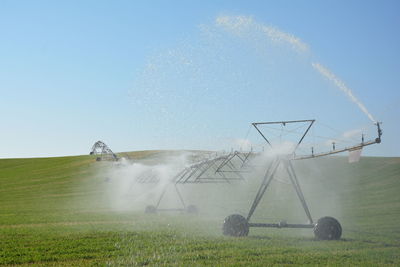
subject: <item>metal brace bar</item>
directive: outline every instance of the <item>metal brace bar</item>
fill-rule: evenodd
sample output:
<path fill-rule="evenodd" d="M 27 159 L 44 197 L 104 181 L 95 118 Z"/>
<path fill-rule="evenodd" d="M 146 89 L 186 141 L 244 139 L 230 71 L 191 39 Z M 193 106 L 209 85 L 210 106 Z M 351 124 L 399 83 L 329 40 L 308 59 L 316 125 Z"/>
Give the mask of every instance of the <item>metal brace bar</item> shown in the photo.
<path fill-rule="evenodd" d="M 294 169 L 292 164 L 290 161 L 286 161 L 285 163 L 285 167 L 286 169 L 293 186 L 297 194 L 305 212 L 309 220 L 309 224 L 313 224 L 313 220 L 307 204 L 306 202 L 303 194 L 298 180 Z"/>
<path fill-rule="evenodd" d="M 250 209 L 247 217 L 247 221 L 249 221 L 260 201 L 269 185 L 272 180 L 277 169 L 280 164 L 280 160 L 279 159 L 275 159 L 270 165 L 267 170 L 261 185 L 260 185 L 259 189 Z"/>
<path fill-rule="evenodd" d="M 178 189 L 176 184 L 174 185 L 175 187 L 175 189 L 180 200 L 182 204 L 184 209 L 186 209 L 186 206 L 182 196 L 179 190 Z"/>

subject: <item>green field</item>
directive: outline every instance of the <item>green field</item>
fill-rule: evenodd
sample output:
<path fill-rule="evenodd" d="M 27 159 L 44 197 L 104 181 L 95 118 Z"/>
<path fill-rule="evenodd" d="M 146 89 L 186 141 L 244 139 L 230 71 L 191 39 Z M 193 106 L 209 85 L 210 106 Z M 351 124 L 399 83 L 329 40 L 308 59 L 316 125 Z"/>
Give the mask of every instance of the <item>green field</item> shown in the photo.
<path fill-rule="evenodd" d="M 348 164 L 343 156 L 312 161 L 306 164 L 300 162 L 295 165 L 314 219 L 328 215 L 334 216 L 341 222 L 343 229 L 342 239 L 337 241 L 316 241 L 311 230 L 279 229 L 251 229 L 248 237 L 236 238 L 222 236 L 221 227 L 223 218 L 233 212 L 245 213 L 253 195 L 257 181 L 249 183 L 245 186 L 203 187 L 191 188 L 190 195 L 182 188 L 185 199 L 193 197 L 192 202 L 198 204 L 200 211 L 198 215 L 178 214 L 143 214 L 144 206 L 123 210 L 116 209 L 111 205 L 107 190 L 108 169 L 112 168 L 110 163 L 98 162 L 90 156 L 26 159 L 0 159 L 0 265 L 77 265 L 178 266 L 288 266 L 320 265 L 325 266 L 353 265 L 366 266 L 400 266 L 400 158 L 377 158 L 365 157 L 357 164 Z M 270 220 L 276 221 L 283 218 L 290 220 L 302 220 L 304 216 L 288 186 L 284 183 L 276 183 L 258 209 L 254 219 L 259 221 Z M 165 151 L 129 153 L 130 157 L 148 164 L 162 161 Z"/>

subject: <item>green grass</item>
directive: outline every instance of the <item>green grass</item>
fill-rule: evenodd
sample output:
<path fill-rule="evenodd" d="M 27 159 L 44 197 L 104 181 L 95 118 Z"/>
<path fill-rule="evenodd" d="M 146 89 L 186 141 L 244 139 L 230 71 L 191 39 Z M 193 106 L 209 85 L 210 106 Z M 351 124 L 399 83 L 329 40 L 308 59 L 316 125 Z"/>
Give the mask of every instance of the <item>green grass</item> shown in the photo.
<path fill-rule="evenodd" d="M 347 164 L 344 157 L 317 160 L 307 163 L 295 163 L 308 204 L 315 219 L 329 214 L 339 219 L 343 227 L 343 239 L 336 241 L 316 241 L 311 230 L 279 229 L 251 229 L 249 236 L 244 238 L 223 237 L 221 233 L 221 222 L 224 216 L 236 211 L 245 213 L 248 208 L 249 198 L 254 192 L 256 184 L 247 185 L 247 191 L 240 187 L 225 188 L 223 194 L 228 196 L 218 201 L 220 208 L 218 215 L 211 215 L 206 212 L 193 216 L 182 214 L 168 214 L 146 215 L 139 211 L 114 211 L 106 196 L 107 184 L 105 180 L 110 164 L 95 161 L 93 156 L 29 159 L 0 159 L 0 265 L 47 265 L 54 266 L 67 265 L 72 266 L 103 265 L 142 266 L 146 265 L 165 266 L 285 266 L 290 265 L 297 266 L 318 265 L 400 266 L 400 158 L 363 158 L 358 164 Z M 303 215 L 297 206 L 286 208 L 297 202 L 287 185 L 278 183 L 270 189 L 255 215 L 254 221 L 276 220 L 283 218 L 301 219 Z M 130 157 L 149 163 L 160 162 L 167 151 L 129 153 Z M 218 191 L 214 194 L 199 190 L 193 193 L 193 199 L 207 198 L 211 202 L 217 199 Z M 201 210 L 211 204 L 206 201 Z"/>

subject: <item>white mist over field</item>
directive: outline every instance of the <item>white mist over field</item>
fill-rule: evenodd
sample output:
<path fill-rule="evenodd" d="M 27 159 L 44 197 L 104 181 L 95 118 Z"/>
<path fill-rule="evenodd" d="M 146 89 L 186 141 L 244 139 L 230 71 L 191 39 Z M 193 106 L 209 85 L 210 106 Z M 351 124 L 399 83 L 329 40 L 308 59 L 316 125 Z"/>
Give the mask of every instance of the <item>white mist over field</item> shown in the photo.
<path fill-rule="evenodd" d="M 176 185 L 186 206 L 196 205 L 200 217 L 221 221 L 230 214 L 241 214 L 246 216 L 261 184 L 269 165 L 278 157 L 285 159 L 291 159 L 296 143 L 289 141 L 284 141 L 280 143 L 274 143 L 274 148 L 254 153 L 249 163 L 250 168 L 243 169 L 243 181 L 199 183 L 192 184 L 188 183 L 176 184 L 178 174 L 187 167 L 197 162 L 218 156 L 214 153 L 194 152 L 175 152 L 171 155 L 159 153 L 137 160 L 129 160 L 123 159 L 114 163 L 108 162 L 103 165 L 101 176 L 106 178 L 101 184 L 107 206 L 116 212 L 133 212 L 145 215 L 146 206 L 156 206 L 161 197 L 159 209 L 173 209 L 168 214 L 186 214 L 185 210 L 179 211 L 172 211 L 176 209 L 184 209 L 176 190 Z M 328 215 L 342 217 L 338 194 L 347 183 L 347 180 L 330 182 L 325 180 L 326 172 L 318 160 L 293 162 L 301 186 L 314 219 Z M 265 222 L 276 223 L 280 221 L 286 221 L 290 223 L 307 223 L 307 218 L 283 164 L 281 164 L 277 170 L 273 179 L 251 220 L 255 222 Z M 212 172 L 203 176 L 208 178 L 219 177 Z M 240 169 L 240 164 L 236 167 Z"/>
<path fill-rule="evenodd" d="M 169 156 L 157 157 L 156 162 L 136 161 L 132 162 L 125 159 L 119 161 L 106 170 L 106 181 L 104 184 L 108 200 L 112 208 L 117 211 L 128 211 L 130 210 L 143 211 L 147 205 L 156 205 L 157 200 L 165 189 L 173 184 L 173 178 L 180 170 L 185 168 L 189 163 L 190 153 L 183 153 L 178 156 Z M 177 203 L 171 203 L 172 206 Z M 164 201 L 168 201 L 167 197 Z"/>

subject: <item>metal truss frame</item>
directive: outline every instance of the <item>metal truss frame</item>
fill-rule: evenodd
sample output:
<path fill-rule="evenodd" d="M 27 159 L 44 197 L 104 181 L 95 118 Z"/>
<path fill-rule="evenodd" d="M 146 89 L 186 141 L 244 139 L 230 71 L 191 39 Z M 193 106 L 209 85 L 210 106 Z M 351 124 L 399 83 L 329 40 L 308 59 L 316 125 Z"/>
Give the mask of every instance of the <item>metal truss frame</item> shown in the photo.
<path fill-rule="evenodd" d="M 271 148 L 273 147 L 264 133 L 260 130 L 259 125 L 270 124 L 281 124 L 284 126 L 290 123 L 309 123 L 309 124 L 305 131 L 301 136 L 291 154 L 282 156 L 277 156 L 269 165 L 248 213 L 246 220 L 249 227 L 264 227 L 287 228 L 314 228 L 315 225 L 303 193 L 291 160 L 301 160 L 330 155 L 346 151 L 350 151 L 363 148 L 362 147 L 382 142 L 381 140 L 382 131 L 380 127 L 380 123 L 376 123 L 378 132 L 378 136 L 376 139 L 343 149 L 335 151 L 296 157 L 295 152 L 306 136 L 315 121 L 314 119 L 310 120 L 285 121 L 253 123 L 252 124 L 258 132 Z M 285 222 L 275 223 L 250 223 L 250 219 L 258 206 L 271 182 L 274 178 L 280 165 L 286 172 L 308 219 L 308 223 L 304 224 L 289 224 Z"/>
<path fill-rule="evenodd" d="M 244 153 L 236 151 L 231 153 L 200 161 L 193 164 L 183 169 L 178 173 L 168 182 L 164 186 L 154 208 L 157 211 L 185 211 L 188 207 L 184 200 L 184 199 L 178 188 L 178 185 L 191 184 L 205 184 L 228 183 L 245 180 L 242 174 L 243 170 L 242 169 L 248 162 L 252 153 L 250 152 Z M 183 208 L 175 208 L 161 209 L 160 205 L 167 191 L 172 186 L 173 186 Z M 159 181 L 155 173 L 150 170 L 136 179 L 136 182 L 141 183 L 158 183 Z"/>
<path fill-rule="evenodd" d="M 98 161 L 103 160 L 111 160 L 118 161 L 119 159 L 118 157 L 105 143 L 101 141 L 97 141 L 92 147 L 90 154 L 91 155 L 99 155 L 101 156 L 97 158 Z"/>

